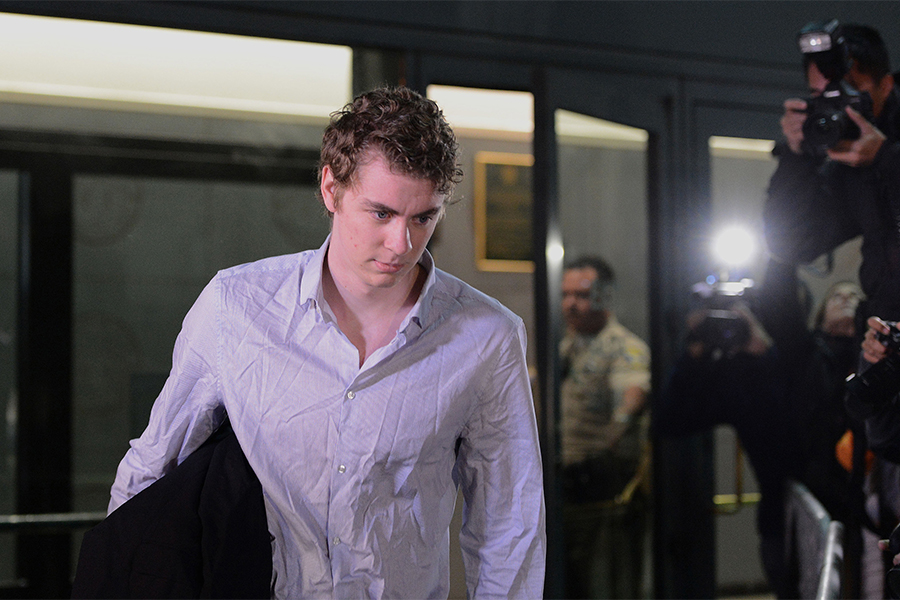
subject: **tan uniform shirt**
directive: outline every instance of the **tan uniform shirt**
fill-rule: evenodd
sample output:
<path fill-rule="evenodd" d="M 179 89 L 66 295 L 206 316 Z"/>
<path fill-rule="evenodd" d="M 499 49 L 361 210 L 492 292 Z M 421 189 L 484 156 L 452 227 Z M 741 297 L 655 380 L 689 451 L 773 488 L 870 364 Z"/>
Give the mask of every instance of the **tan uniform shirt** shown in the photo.
<path fill-rule="evenodd" d="M 562 413 L 562 455 L 564 464 L 569 465 L 608 451 L 618 458 L 636 462 L 640 455 L 642 443 L 647 433 L 646 419 L 632 418 L 628 423 L 628 428 L 616 444 L 610 438 L 609 427 L 621 403 L 624 390 L 636 386 L 649 393 L 650 387 L 650 352 L 646 343 L 619 323 L 612 315 L 606 325 L 597 335 L 581 335 L 567 333 L 559 347 L 565 373 L 561 389 Z"/>

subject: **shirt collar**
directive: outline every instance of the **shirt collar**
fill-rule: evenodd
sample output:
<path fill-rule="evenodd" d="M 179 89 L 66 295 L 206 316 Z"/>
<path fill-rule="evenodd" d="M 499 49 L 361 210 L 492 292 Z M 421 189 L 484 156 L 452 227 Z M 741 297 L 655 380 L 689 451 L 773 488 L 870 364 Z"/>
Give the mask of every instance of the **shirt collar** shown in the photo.
<path fill-rule="evenodd" d="M 424 325 L 430 313 L 436 285 L 436 271 L 433 258 L 426 248 L 418 263 L 425 269 L 427 274 L 425 283 L 420 293 L 418 300 L 400 326 L 399 331 L 406 331 L 410 325 L 415 325 L 420 333 L 424 329 Z"/>
<path fill-rule="evenodd" d="M 331 235 L 329 234 L 320 248 L 314 252 L 311 258 L 304 269 L 304 275 L 301 277 L 298 302 L 302 306 L 313 299 L 320 306 L 324 305 L 322 291 L 322 277 L 324 265 L 324 260 L 329 243 Z"/>
<path fill-rule="evenodd" d="M 322 278 L 324 267 L 324 261 L 330 241 L 330 233 L 320 248 L 314 251 L 313 255 L 305 267 L 303 277 L 301 278 L 298 302 L 302 306 L 311 300 L 315 302 L 320 309 L 329 312 L 325 303 L 322 288 Z M 427 272 L 426 280 L 418 300 L 400 326 L 399 331 L 404 332 L 412 323 L 420 331 L 424 328 L 423 324 L 429 315 L 436 283 L 436 271 L 432 255 L 425 249 L 419 263 Z"/>

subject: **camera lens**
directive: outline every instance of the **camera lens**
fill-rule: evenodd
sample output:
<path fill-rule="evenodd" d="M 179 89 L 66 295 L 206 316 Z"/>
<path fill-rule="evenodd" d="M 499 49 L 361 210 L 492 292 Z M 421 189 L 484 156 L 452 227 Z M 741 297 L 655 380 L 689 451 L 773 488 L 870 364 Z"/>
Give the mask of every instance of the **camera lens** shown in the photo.
<path fill-rule="evenodd" d="M 804 123 L 804 136 L 809 142 L 815 146 L 830 148 L 836 144 L 845 136 L 846 129 L 844 112 L 830 111 L 810 114 Z"/>

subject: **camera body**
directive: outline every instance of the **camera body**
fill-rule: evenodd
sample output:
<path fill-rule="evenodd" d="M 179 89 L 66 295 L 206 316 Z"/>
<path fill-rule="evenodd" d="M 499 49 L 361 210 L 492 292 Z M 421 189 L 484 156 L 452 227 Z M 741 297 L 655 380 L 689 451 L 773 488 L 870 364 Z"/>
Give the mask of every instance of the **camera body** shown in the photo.
<path fill-rule="evenodd" d="M 832 148 L 841 141 L 859 139 L 860 129 L 845 112 L 846 107 L 852 107 L 869 121 L 874 121 L 872 101 L 868 93 L 858 91 L 843 80 L 852 65 L 849 49 L 837 19 L 826 22 L 812 22 L 803 27 L 798 35 L 798 45 L 806 65 L 815 64 L 819 71 L 829 82 L 821 95 L 807 99 L 807 117 L 803 125 L 804 140 L 803 149 L 805 153 L 815 156 L 824 156 L 827 149 Z"/>
<path fill-rule="evenodd" d="M 846 392 L 859 400 L 874 407 L 880 407 L 891 401 L 900 391 L 900 330 L 895 322 L 888 323 L 890 330 L 888 334 L 877 333 L 877 337 L 890 351 L 883 359 L 860 373 L 851 375 L 846 379 Z"/>
<path fill-rule="evenodd" d="M 715 355 L 729 355 L 749 342 L 751 335 L 750 325 L 745 316 L 733 309 L 735 302 L 752 300 L 753 281 L 748 279 L 737 281 L 719 281 L 711 279 L 693 285 L 693 297 L 703 312 L 703 320 L 691 330 L 691 339 L 702 342 L 707 350 Z"/>
<path fill-rule="evenodd" d="M 845 111 L 846 107 L 852 107 L 869 121 L 874 120 L 872 101 L 868 93 L 861 93 L 842 80 L 840 80 L 829 85 L 821 96 L 807 98 L 807 117 L 803 124 L 804 144 L 806 152 L 815 155 L 824 155 L 826 150 L 835 146 L 842 140 L 857 140 L 861 133 L 859 127 Z"/>

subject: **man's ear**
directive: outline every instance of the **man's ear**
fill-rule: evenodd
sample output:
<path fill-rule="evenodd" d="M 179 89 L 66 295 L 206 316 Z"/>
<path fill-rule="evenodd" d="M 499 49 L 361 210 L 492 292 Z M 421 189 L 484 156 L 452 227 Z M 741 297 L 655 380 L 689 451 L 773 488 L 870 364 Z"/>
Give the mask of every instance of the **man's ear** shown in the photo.
<path fill-rule="evenodd" d="M 879 90 L 882 95 L 882 97 L 887 98 L 893 88 L 895 84 L 895 80 L 893 74 L 886 74 L 878 84 Z"/>
<path fill-rule="evenodd" d="M 322 169 L 322 174 L 320 188 L 321 197 L 326 208 L 330 213 L 335 213 L 337 207 L 336 192 L 337 188 L 333 172 L 329 166 L 325 165 Z"/>

